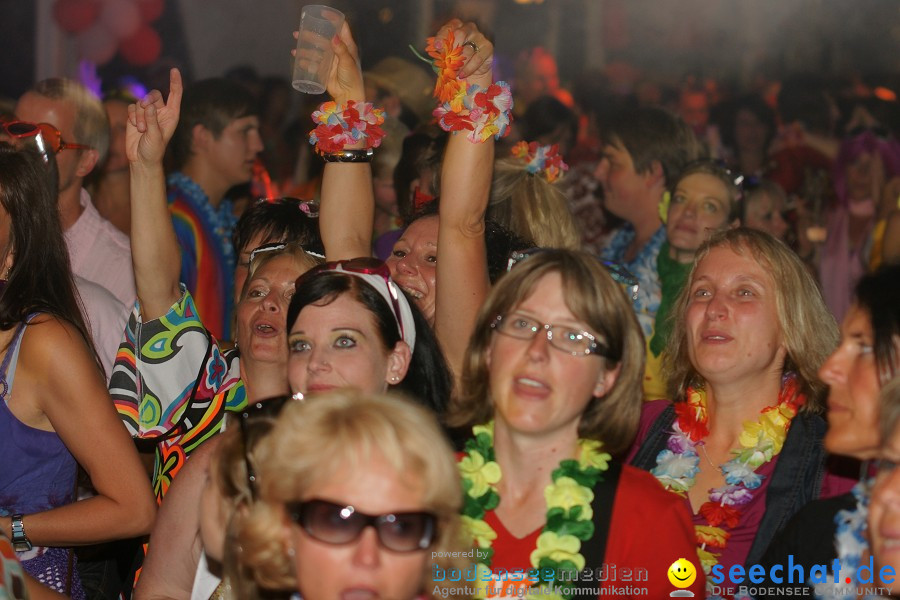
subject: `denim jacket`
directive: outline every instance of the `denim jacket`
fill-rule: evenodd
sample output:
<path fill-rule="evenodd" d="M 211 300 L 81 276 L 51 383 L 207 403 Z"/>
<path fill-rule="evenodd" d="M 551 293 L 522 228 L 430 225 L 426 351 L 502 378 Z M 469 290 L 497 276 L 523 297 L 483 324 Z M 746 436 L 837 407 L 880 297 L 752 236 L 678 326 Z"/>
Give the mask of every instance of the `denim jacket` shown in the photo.
<path fill-rule="evenodd" d="M 825 452 L 822 440 L 827 426 L 821 416 L 801 412 L 793 420 L 766 491 L 766 509 L 744 565 L 750 565 L 758 563 L 776 534 L 783 528 L 797 511 L 807 503 L 819 498 L 825 473 Z M 665 448 L 675 419 L 674 407 L 669 405 L 651 425 L 642 445 L 631 461 L 633 466 L 649 471 L 656 466 L 658 453 Z"/>

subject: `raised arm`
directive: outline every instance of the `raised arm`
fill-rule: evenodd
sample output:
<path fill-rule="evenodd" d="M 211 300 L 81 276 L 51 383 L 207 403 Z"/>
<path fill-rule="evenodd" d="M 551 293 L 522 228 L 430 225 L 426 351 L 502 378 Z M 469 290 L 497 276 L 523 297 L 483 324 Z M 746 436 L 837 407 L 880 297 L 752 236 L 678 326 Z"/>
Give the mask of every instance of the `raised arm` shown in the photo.
<path fill-rule="evenodd" d="M 366 162 L 353 163 L 345 162 L 326 162 L 323 174 L 319 220 L 320 232 L 328 260 L 339 260 L 371 255 L 371 251 L 374 211 L 374 196 L 370 164 Z M 327 90 L 337 105 L 346 107 L 349 101 L 365 102 L 364 88 L 357 47 L 348 25 L 344 22 L 339 37 L 332 42 L 335 58 L 327 86 Z M 364 142 L 346 145 L 345 149 L 360 149 L 364 147 Z"/>
<path fill-rule="evenodd" d="M 132 257 L 138 298 L 140 302 L 143 320 L 147 321 L 164 315 L 181 295 L 179 284 L 180 266 L 180 251 L 167 205 L 165 179 L 162 162 L 166 146 L 173 134 L 178 121 L 183 88 L 180 71 L 172 69 L 170 75 L 170 91 L 168 99 L 164 101 L 160 92 L 155 90 L 138 103 L 129 106 L 129 117 L 126 129 L 126 153 L 130 163 Z"/>
<path fill-rule="evenodd" d="M 490 289 L 487 266 L 484 232 L 484 217 L 487 207 L 493 170 L 494 140 L 491 135 L 484 142 L 472 142 L 463 130 L 450 136 L 443 162 L 441 178 L 435 320 L 436 334 L 455 375 L 459 377 L 466 348 L 473 329 L 476 316 Z M 466 44 L 463 48 L 464 65 L 459 74 L 459 80 L 486 88 L 492 84 L 493 44 L 473 25 L 454 20 L 443 27 L 436 37 L 441 38 L 449 28 L 456 38 Z"/>

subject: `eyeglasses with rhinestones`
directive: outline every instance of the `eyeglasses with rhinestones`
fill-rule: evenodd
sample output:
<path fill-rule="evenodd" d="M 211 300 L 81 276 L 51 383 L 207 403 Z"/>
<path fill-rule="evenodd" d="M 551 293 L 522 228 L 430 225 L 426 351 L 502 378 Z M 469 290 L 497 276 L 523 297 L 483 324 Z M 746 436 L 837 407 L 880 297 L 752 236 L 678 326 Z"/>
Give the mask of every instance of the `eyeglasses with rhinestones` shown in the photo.
<path fill-rule="evenodd" d="M 523 340 L 531 340 L 542 331 L 552 347 L 573 356 L 585 356 L 593 354 L 608 357 L 608 349 L 599 342 L 593 334 L 570 325 L 545 324 L 521 313 L 513 313 L 509 315 L 498 315 L 490 327 L 497 332 L 510 337 Z"/>

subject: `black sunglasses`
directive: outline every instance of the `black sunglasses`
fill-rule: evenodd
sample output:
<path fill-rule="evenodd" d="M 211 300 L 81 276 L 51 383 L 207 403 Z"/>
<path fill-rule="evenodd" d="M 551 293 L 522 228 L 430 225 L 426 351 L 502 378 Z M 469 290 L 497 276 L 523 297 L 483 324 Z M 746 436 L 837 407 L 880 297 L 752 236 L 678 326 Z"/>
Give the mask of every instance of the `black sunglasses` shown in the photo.
<path fill-rule="evenodd" d="M 437 528 L 437 516 L 428 512 L 399 512 L 380 515 L 370 515 L 357 511 L 353 506 L 337 504 L 325 500 L 314 499 L 285 503 L 288 513 L 293 521 L 301 527 L 310 537 L 321 542 L 336 545 L 343 545 L 351 543 L 358 539 L 366 527 L 374 526 L 380 545 L 389 550 L 402 553 L 426 549 L 435 541 Z"/>

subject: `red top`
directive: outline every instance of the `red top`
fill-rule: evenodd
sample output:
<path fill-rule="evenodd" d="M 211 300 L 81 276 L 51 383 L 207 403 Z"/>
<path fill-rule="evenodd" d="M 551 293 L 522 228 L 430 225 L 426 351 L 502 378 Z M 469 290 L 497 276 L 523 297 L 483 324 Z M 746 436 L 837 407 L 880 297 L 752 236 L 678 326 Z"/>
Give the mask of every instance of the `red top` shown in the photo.
<path fill-rule="evenodd" d="M 697 598 L 705 598 L 705 579 L 696 554 L 696 547 L 689 513 L 680 498 L 666 491 L 651 474 L 629 466 L 623 466 L 617 489 L 603 565 L 586 565 L 593 573 L 594 586 L 607 588 L 605 597 L 628 598 L 667 598 L 676 588 L 668 580 L 668 568 L 680 557 L 691 561 L 697 571 L 696 581 L 689 588 Z M 485 520 L 497 534 L 491 568 L 495 574 L 500 568 L 511 572 L 517 569 L 526 571 L 532 567 L 530 557 L 541 532 L 540 528 L 523 538 L 515 538 L 498 519 L 493 510 L 485 515 Z M 533 583 L 527 580 L 518 582 L 507 581 L 506 586 L 528 587 Z M 567 587 L 576 585 L 567 581 L 563 586 Z M 507 596 L 516 594 L 507 590 Z"/>

